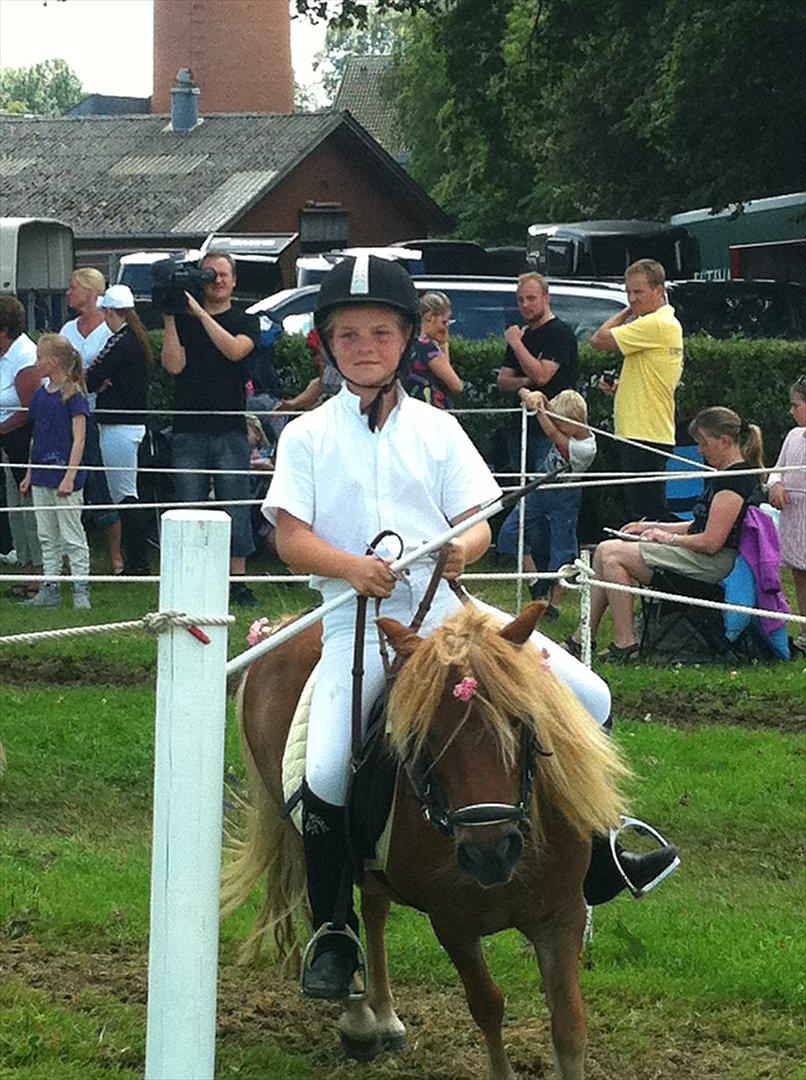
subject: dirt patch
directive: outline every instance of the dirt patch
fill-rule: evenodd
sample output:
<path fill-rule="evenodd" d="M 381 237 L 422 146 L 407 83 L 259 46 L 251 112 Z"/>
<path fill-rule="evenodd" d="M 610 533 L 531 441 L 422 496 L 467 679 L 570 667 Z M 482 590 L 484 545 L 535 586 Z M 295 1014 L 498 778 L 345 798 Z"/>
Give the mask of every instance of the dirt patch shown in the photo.
<path fill-rule="evenodd" d="M 626 693 L 614 691 L 612 713 L 616 724 L 620 720 L 666 724 L 679 728 L 695 728 L 702 725 L 730 725 L 778 730 L 784 732 L 803 732 L 806 721 L 806 713 L 785 695 L 757 694 L 742 690 L 734 695 L 705 688 L 701 691 L 671 691 L 653 692 L 649 690 Z"/>
<path fill-rule="evenodd" d="M 107 663 L 97 660 L 85 660 L 66 657 L 49 657 L 9 656 L 0 660 L 0 681 L 7 685 L 29 686 L 42 685 L 49 686 L 62 685 L 136 686 L 155 682 L 155 666 L 151 664 L 129 665 Z"/>
<path fill-rule="evenodd" d="M 270 1043 L 288 1053 L 304 1055 L 324 1080 L 361 1076 L 365 1080 L 475 1080 L 485 1072 L 481 1037 L 470 1018 L 460 989 L 443 991 L 404 985 L 396 988 L 397 1009 L 408 1029 L 409 1048 L 400 1059 L 380 1058 L 365 1068 L 343 1063 L 336 1028 L 337 1006 L 303 1001 L 294 982 L 281 978 L 268 965 L 254 970 L 225 964 L 219 977 L 218 1046 L 241 1050 Z M 673 1022 L 659 1014 L 657 1001 L 630 1010 L 631 1031 L 627 1046 L 613 1047 L 613 1019 L 593 1005 L 589 1010 L 589 1043 L 586 1074 L 590 1080 L 658 1080 L 663 1077 L 686 1076 L 694 1080 L 736 1080 L 752 1076 L 757 1080 L 794 1076 L 799 1064 L 792 1053 L 759 1037 L 757 1046 L 726 1038 L 726 1019 L 704 1020 L 693 1002 L 688 1016 L 680 1016 L 679 1001 Z M 97 1008 L 98 998 L 145 1009 L 147 992 L 146 957 L 140 952 L 113 949 L 104 954 L 71 952 L 49 953 L 31 939 L 0 942 L 0 964 L 6 977 L 47 993 L 55 1004 L 78 1011 Z M 554 1075 L 546 1009 L 539 999 L 531 1016 L 509 1018 L 505 1025 L 505 1040 L 518 1080 L 546 1080 Z M 130 1068 L 142 1068 L 143 1061 L 126 1061 Z"/>

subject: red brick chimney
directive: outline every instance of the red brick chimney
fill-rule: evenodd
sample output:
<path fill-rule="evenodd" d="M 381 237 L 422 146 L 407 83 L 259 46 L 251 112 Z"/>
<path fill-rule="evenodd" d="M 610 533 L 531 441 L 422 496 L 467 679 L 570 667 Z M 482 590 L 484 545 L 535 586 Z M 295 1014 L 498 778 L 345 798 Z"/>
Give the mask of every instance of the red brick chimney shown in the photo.
<path fill-rule="evenodd" d="M 294 87 L 290 45 L 290 14 L 287 0 L 154 0 L 154 91 L 151 107 L 152 114 L 168 114 L 171 110 L 171 91 L 179 68 L 189 68 L 201 91 L 200 110 L 202 114 L 251 112 L 262 113 L 293 113 Z"/>

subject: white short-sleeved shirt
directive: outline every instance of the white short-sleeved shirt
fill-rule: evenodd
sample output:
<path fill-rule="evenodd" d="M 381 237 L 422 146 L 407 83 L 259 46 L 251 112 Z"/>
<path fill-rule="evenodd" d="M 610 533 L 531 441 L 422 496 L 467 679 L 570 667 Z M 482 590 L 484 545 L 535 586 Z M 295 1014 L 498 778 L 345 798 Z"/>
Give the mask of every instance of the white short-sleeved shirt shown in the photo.
<path fill-rule="evenodd" d="M 280 436 L 272 481 L 261 511 L 275 525 L 279 508 L 311 525 L 315 534 L 340 550 L 362 555 L 375 535 L 388 528 L 401 535 L 407 553 L 446 529 L 446 521 L 500 497 L 501 491 L 480 454 L 452 415 L 409 397 L 398 388 L 398 403 L 381 429 L 370 432 L 366 416 L 361 413 L 359 397 L 344 387 L 335 397 L 289 424 Z M 328 594 L 333 580 L 312 576 L 311 587 Z M 398 556 L 394 544 L 387 553 Z"/>
<path fill-rule="evenodd" d="M 5 354 L 0 357 L 0 423 L 4 423 L 15 415 L 17 409 L 21 404 L 16 388 L 16 378 L 20 371 L 36 363 L 36 345 L 25 333 L 21 333 L 11 344 Z"/>
<path fill-rule="evenodd" d="M 103 322 L 85 337 L 78 328 L 78 318 L 65 323 L 59 333 L 68 339 L 81 355 L 85 369 L 95 360 L 112 333 L 107 324 Z"/>

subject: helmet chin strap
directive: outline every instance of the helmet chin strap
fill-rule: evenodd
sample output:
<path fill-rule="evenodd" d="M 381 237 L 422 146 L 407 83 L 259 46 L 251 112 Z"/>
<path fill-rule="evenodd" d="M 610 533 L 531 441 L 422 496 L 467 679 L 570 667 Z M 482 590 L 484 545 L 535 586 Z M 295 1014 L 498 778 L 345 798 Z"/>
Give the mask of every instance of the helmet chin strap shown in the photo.
<path fill-rule="evenodd" d="M 412 347 L 414 336 L 414 329 L 413 329 L 402 352 L 396 368 L 390 381 L 380 386 L 367 408 L 362 410 L 367 416 L 369 429 L 373 432 L 377 429 L 378 416 L 383 399 L 395 386 L 398 380 L 401 368 Z M 365 389 L 374 389 L 376 384 L 366 384 L 360 383 L 353 379 L 348 380 L 340 368 L 328 344 L 322 339 L 325 350 L 330 361 L 342 377 L 352 385 Z"/>

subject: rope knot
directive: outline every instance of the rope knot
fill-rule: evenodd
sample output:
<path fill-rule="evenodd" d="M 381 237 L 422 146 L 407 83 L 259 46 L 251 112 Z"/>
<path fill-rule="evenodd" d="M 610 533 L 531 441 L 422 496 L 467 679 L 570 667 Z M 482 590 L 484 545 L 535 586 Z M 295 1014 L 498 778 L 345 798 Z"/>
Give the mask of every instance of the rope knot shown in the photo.
<path fill-rule="evenodd" d="M 573 563 L 566 564 L 559 568 L 557 572 L 559 583 L 564 587 L 570 589 L 581 589 L 591 578 L 591 568 L 580 558 L 576 558 Z"/>
<path fill-rule="evenodd" d="M 178 620 L 182 617 L 181 613 L 174 611 L 167 611 L 163 612 L 153 612 L 147 613 L 143 616 L 142 621 L 143 628 L 149 633 L 157 635 L 164 633 L 171 629 L 175 625 L 181 625 Z"/>

